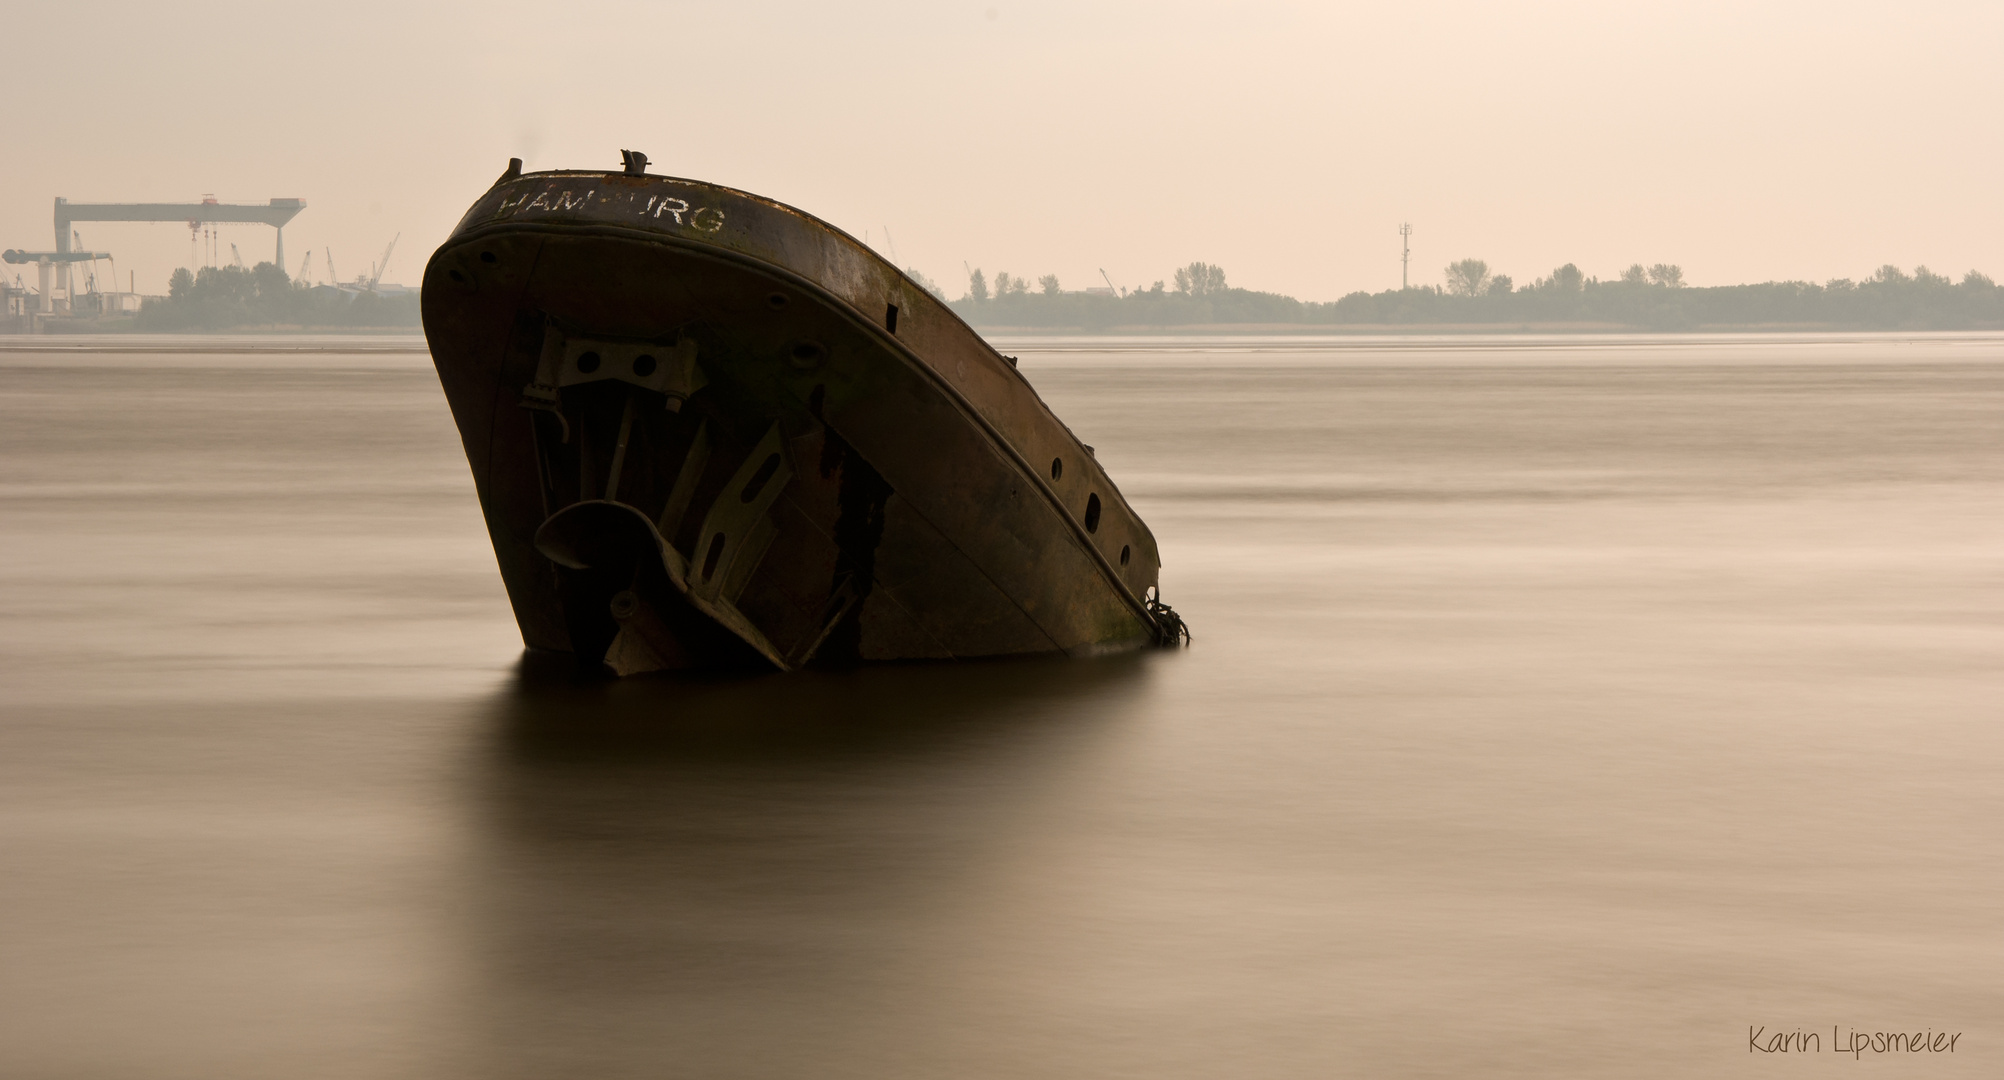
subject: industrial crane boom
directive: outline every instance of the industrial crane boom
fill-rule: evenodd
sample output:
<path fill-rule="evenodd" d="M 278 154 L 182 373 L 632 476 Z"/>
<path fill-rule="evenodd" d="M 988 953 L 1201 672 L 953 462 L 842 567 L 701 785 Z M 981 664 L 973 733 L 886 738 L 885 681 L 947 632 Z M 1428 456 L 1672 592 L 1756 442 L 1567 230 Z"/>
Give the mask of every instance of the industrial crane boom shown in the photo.
<path fill-rule="evenodd" d="M 367 283 L 368 288 L 373 291 L 381 280 L 395 246 L 400 237 L 400 233 L 395 235 L 387 247 L 380 262 L 376 267 L 372 276 Z"/>

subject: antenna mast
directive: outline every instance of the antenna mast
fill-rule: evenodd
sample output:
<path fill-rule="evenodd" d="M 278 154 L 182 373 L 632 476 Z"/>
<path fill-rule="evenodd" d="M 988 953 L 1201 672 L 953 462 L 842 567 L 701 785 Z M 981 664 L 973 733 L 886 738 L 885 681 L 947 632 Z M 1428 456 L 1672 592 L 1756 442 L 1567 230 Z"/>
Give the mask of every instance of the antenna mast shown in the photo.
<path fill-rule="evenodd" d="M 1402 223 L 1399 229 L 1402 240 L 1402 291 L 1409 289 L 1409 239 L 1412 229 L 1410 223 Z"/>

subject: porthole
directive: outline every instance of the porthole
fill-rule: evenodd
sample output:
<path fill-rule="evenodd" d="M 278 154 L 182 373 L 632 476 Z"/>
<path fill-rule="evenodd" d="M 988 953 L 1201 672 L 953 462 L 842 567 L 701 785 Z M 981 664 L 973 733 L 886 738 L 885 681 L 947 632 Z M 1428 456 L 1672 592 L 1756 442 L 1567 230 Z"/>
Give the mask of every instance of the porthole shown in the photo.
<path fill-rule="evenodd" d="M 577 362 L 578 370 L 582 373 L 588 374 L 596 372 L 599 368 L 601 363 L 601 357 L 594 351 L 588 351 L 579 355 Z"/>
<path fill-rule="evenodd" d="M 449 271 L 449 277 L 456 283 L 464 283 L 468 279 L 457 269 Z"/>
<path fill-rule="evenodd" d="M 633 366 L 633 371 L 636 376 L 644 378 L 651 376 L 657 369 L 657 360 L 652 354 L 641 354 L 634 359 Z"/>
<path fill-rule="evenodd" d="M 1101 516 L 1101 503 L 1097 493 L 1089 494 L 1084 520 L 1085 529 L 1090 533 L 1096 532 Z"/>
<path fill-rule="evenodd" d="M 1127 545 L 1123 545 L 1119 557 L 1119 561 L 1120 565 L 1125 566 L 1129 564 L 1131 553 L 1131 546 Z"/>
<path fill-rule="evenodd" d="M 498 262 L 496 255 L 490 251 L 484 251 L 480 253 L 479 257 L 482 262 L 490 265 Z"/>
<path fill-rule="evenodd" d="M 784 307 L 788 303 L 788 299 L 786 295 L 779 293 L 773 293 L 768 295 L 767 300 L 768 304 L 775 309 Z"/>
<path fill-rule="evenodd" d="M 1051 476 L 1053 480 L 1061 479 L 1063 470 L 1062 458 L 1054 458 L 1051 467 Z"/>
<path fill-rule="evenodd" d="M 789 351 L 789 362 L 798 370 L 809 370 L 818 366 L 827 358 L 828 352 L 826 347 L 817 342 L 809 341 L 802 341 L 794 344 Z"/>

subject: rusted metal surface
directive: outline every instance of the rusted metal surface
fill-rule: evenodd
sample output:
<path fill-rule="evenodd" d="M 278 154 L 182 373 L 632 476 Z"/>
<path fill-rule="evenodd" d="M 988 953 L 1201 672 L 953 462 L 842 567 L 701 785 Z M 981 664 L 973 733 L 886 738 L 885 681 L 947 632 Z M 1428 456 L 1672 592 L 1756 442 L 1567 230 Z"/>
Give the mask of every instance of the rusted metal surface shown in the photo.
<path fill-rule="evenodd" d="M 730 188 L 640 173 L 632 155 L 624 172 L 508 172 L 470 210 L 427 266 L 422 302 L 427 339 L 466 449 L 502 573 L 527 645 L 605 659 L 618 672 L 747 664 L 788 670 L 813 661 L 940 659 L 1055 652 L 1084 655 L 1175 639 L 1150 607 L 1160 565 L 1154 539 L 1086 448 L 1047 408 L 1020 374 L 946 307 L 851 237 L 796 209 Z"/>

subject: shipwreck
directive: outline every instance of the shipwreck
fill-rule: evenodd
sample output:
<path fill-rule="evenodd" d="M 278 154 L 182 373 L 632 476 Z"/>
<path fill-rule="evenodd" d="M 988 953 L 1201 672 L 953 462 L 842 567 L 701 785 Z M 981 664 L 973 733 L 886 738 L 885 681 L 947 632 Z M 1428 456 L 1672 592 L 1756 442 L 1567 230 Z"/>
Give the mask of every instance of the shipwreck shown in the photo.
<path fill-rule="evenodd" d="M 1180 619 L 1158 599 L 1158 545 L 1092 453 L 1049 409 L 1018 370 L 935 297 L 855 238 L 787 204 L 714 184 L 647 173 L 645 155 L 627 151 L 623 170 L 522 172 L 519 158 L 472 207 L 426 266 L 422 295 L 424 331 L 468 459 L 506 589 L 525 643 L 619 672 L 746 666 L 790 670 L 817 663 L 1105 653 L 1188 640 Z"/>

